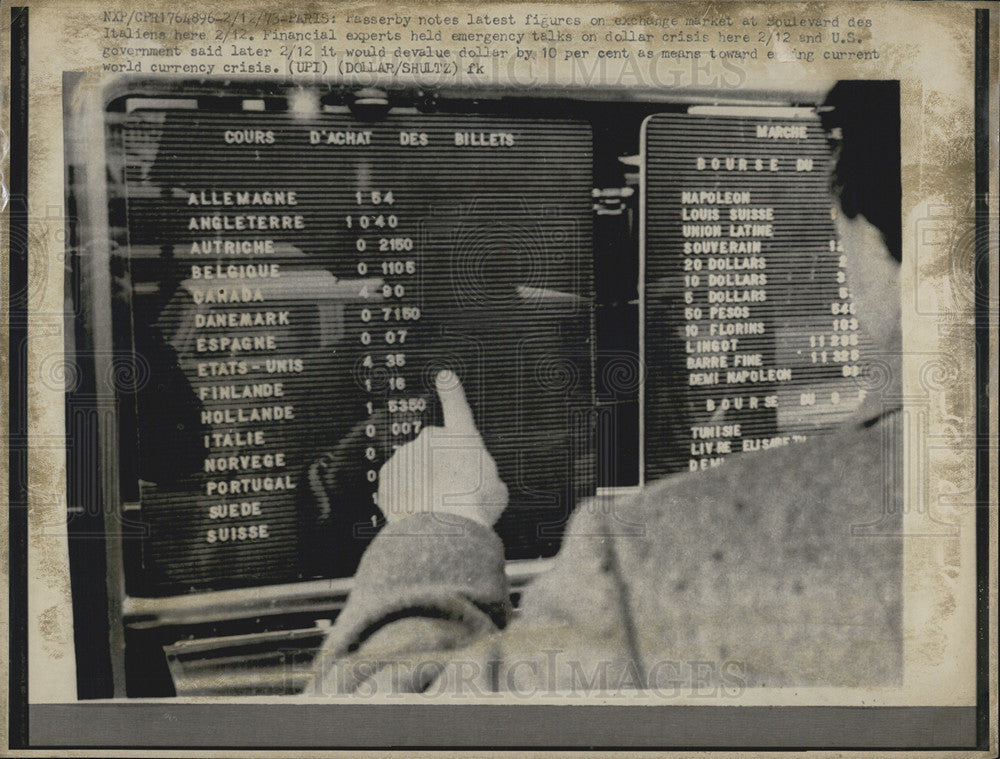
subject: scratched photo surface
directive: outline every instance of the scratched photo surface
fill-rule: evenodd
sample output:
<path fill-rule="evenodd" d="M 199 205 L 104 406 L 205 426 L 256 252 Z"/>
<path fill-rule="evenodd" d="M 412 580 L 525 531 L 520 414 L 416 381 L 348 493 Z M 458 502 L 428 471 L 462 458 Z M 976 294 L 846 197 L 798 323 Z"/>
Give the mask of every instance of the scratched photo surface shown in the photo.
<path fill-rule="evenodd" d="M 974 160 L 973 3 L 670 3 L 354 6 L 330 2 L 291 9 L 255 1 L 214 5 L 31 2 L 28 234 L 29 701 L 36 703 L 139 698 L 290 703 L 470 702 L 607 704 L 973 706 L 976 701 L 976 426 Z"/>

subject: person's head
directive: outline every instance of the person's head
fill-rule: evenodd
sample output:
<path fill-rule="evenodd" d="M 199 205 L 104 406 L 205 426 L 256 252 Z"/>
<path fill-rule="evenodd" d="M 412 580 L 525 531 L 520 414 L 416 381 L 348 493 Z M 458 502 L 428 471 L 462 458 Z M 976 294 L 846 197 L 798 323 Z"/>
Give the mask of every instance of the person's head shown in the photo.
<path fill-rule="evenodd" d="M 899 276 L 901 248 L 900 126 L 898 82 L 872 81 L 840 81 L 830 90 L 820 111 L 823 126 L 829 137 L 835 160 L 830 186 L 838 205 L 835 224 L 845 252 L 848 282 L 858 309 L 859 318 L 876 343 L 876 350 L 898 355 L 900 340 L 900 305 Z"/>

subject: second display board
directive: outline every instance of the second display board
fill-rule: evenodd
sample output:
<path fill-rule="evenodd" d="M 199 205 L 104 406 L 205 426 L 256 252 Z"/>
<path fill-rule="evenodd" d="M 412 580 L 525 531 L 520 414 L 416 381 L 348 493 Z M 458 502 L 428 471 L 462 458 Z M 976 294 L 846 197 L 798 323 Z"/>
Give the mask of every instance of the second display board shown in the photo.
<path fill-rule="evenodd" d="M 855 412 L 865 395 L 861 360 L 866 346 L 846 278 L 844 257 L 834 229 L 829 185 L 830 151 L 818 118 L 806 111 L 789 109 L 786 115 L 662 114 L 646 120 L 643 137 L 643 340 L 647 374 L 644 390 L 644 480 L 717 466 L 730 455 L 790 444 L 834 428 Z"/>

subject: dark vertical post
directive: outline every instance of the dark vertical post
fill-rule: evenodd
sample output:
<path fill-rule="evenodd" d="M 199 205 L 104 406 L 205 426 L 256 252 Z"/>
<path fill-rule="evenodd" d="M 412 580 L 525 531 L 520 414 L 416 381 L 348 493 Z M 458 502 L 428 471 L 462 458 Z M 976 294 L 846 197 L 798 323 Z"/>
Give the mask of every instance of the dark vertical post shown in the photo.
<path fill-rule="evenodd" d="M 990 351 L 990 295 L 989 288 L 990 246 L 989 184 L 991 159 L 989 122 L 990 30 L 988 9 L 976 9 L 975 14 L 975 106 L 975 311 L 977 391 L 976 446 L 977 509 L 976 515 L 977 587 L 977 747 L 984 749 L 989 747 L 989 543 L 989 447 L 990 425 L 989 371 Z"/>
<path fill-rule="evenodd" d="M 10 748 L 26 748 L 28 739 L 27 564 L 27 392 L 26 382 L 28 281 L 27 270 L 28 220 L 27 188 L 28 170 L 28 8 L 13 6 L 10 10 L 10 140 L 9 287 L 9 357 L 10 363 L 9 396 L 9 620 L 9 692 L 10 696 L 9 743 Z"/>

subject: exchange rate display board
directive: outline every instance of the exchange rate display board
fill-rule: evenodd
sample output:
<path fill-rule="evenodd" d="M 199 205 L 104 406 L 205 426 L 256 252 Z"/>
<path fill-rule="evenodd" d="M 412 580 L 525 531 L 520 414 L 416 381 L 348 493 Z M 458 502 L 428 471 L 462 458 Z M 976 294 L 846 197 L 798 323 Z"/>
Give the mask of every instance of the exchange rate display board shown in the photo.
<path fill-rule="evenodd" d="M 126 579 L 131 595 L 154 595 L 350 575 L 382 521 L 377 504 L 379 469 L 395 449 L 441 418 L 433 379 L 441 369 L 452 369 L 462 381 L 481 434 L 510 492 L 510 506 L 497 526 L 511 559 L 554 554 L 563 524 L 578 500 L 594 491 L 591 192 L 593 164 L 591 127 L 571 120 L 402 112 L 365 122 L 343 108 L 309 113 L 169 107 L 140 100 L 108 116 L 115 342 L 135 355 L 137 382 L 119 398 L 123 501 L 138 504 L 146 535 Z"/>
<path fill-rule="evenodd" d="M 865 396 L 866 372 L 860 367 L 865 345 L 845 275 L 845 263 L 832 221 L 829 185 L 830 152 L 818 119 L 663 113 L 649 118 L 643 128 L 643 345 L 647 370 L 643 401 L 644 480 L 720 465 L 730 455 L 785 445 L 834 428 L 855 411 Z"/>

